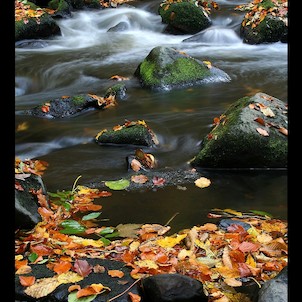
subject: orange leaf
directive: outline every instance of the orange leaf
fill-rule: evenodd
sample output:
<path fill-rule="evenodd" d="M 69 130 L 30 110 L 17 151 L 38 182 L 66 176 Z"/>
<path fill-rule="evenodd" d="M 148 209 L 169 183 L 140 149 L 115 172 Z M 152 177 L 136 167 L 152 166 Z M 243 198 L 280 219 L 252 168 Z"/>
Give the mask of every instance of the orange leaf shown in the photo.
<path fill-rule="evenodd" d="M 141 301 L 141 297 L 138 295 L 131 292 L 127 293 L 129 294 L 131 301 L 132 302 L 140 302 Z"/>
<path fill-rule="evenodd" d="M 123 272 L 119 270 L 108 270 L 108 275 L 112 276 L 110 277 L 115 277 L 122 278 L 124 276 L 124 272 Z"/>
<path fill-rule="evenodd" d="M 19 278 L 21 285 L 27 287 L 33 285 L 35 282 L 35 277 L 33 276 L 19 276 Z"/>
<path fill-rule="evenodd" d="M 52 254 L 53 251 L 52 248 L 51 248 L 47 246 L 42 244 L 37 244 L 39 245 L 30 245 L 32 246 L 30 248 L 31 252 L 35 253 L 39 256 L 47 256 L 51 254 Z"/>
<path fill-rule="evenodd" d="M 55 264 L 53 270 L 54 271 L 58 274 L 60 274 L 65 273 L 71 269 L 72 265 L 70 262 L 64 261 L 60 261 L 60 262 Z"/>
<path fill-rule="evenodd" d="M 23 266 L 27 265 L 28 261 L 27 259 L 22 259 L 24 260 L 15 260 L 15 269 L 18 269 Z"/>
<path fill-rule="evenodd" d="M 279 132 L 287 136 L 288 134 L 288 130 L 286 128 L 282 127 L 280 127 L 279 130 Z"/>

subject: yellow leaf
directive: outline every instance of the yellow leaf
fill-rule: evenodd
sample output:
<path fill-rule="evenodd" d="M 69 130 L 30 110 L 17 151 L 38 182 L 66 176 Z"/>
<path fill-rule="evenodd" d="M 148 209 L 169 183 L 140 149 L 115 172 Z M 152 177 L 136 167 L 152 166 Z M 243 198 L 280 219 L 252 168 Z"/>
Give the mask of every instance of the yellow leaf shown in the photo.
<path fill-rule="evenodd" d="M 211 183 L 212 182 L 208 179 L 204 177 L 202 177 L 198 179 L 194 182 L 197 187 L 202 188 L 208 187 Z"/>
<path fill-rule="evenodd" d="M 145 267 L 143 268 L 153 269 L 157 269 L 158 267 L 158 265 L 152 260 L 148 260 L 149 259 L 145 260 L 139 260 L 134 262 L 134 264 L 140 267 L 140 268 Z"/>
<path fill-rule="evenodd" d="M 27 130 L 28 128 L 29 127 L 27 122 L 22 122 L 24 123 L 19 124 L 16 130 L 18 132 Z"/>
<path fill-rule="evenodd" d="M 225 278 L 224 281 L 226 284 L 233 287 L 242 286 L 242 282 L 234 278 Z"/>
<path fill-rule="evenodd" d="M 242 216 L 242 213 L 231 209 L 224 209 L 223 211 L 227 213 L 232 214 L 236 216 Z"/>
<path fill-rule="evenodd" d="M 183 234 L 181 235 L 177 234 L 176 237 L 166 237 L 162 239 L 159 239 L 155 242 L 160 246 L 166 248 L 170 247 L 174 247 L 175 245 L 180 243 L 186 236 L 187 238 L 187 234 Z"/>
<path fill-rule="evenodd" d="M 250 265 L 250 266 L 255 268 L 256 266 L 256 262 L 251 254 L 248 254 L 245 262 L 246 264 Z"/>
<path fill-rule="evenodd" d="M 177 256 L 179 260 L 184 260 L 186 257 L 191 258 L 193 253 L 193 251 L 191 250 L 182 249 L 178 254 L 178 256 Z"/>
<path fill-rule="evenodd" d="M 24 290 L 24 293 L 36 299 L 38 299 L 46 296 L 52 292 L 61 284 L 58 280 L 57 276 L 50 278 L 43 278 L 36 280 L 35 284 L 32 285 L 28 287 Z"/>
<path fill-rule="evenodd" d="M 103 247 L 104 245 L 104 244 L 101 240 L 87 239 L 86 239 L 79 237 L 72 235 L 74 236 L 70 236 L 70 237 L 74 243 L 80 244 L 84 246 Z"/>
<path fill-rule="evenodd" d="M 80 281 L 83 280 L 83 277 L 78 274 L 74 272 L 68 271 L 70 272 L 63 273 L 57 276 L 58 282 L 61 284 L 71 283 L 75 283 Z"/>

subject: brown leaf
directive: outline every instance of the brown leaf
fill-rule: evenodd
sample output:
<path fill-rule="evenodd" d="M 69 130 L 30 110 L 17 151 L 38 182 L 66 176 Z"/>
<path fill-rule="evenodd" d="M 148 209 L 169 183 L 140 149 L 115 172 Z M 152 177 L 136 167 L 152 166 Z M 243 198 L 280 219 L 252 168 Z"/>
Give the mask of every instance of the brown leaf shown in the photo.
<path fill-rule="evenodd" d="M 263 126 L 265 126 L 266 123 L 265 122 L 261 117 L 257 117 L 257 118 L 253 120 L 255 121 L 262 125 Z"/>

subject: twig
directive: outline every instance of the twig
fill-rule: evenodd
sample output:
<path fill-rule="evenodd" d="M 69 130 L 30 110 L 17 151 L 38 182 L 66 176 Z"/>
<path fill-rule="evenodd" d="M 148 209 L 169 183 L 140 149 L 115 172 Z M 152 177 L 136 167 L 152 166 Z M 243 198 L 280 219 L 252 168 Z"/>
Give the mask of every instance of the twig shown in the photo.
<path fill-rule="evenodd" d="M 135 284 L 139 282 L 142 278 L 137 279 L 135 282 L 134 282 L 125 290 L 121 293 L 113 297 L 106 301 L 109 302 L 110 302 L 116 299 L 117 298 L 118 298 L 124 294 L 132 288 Z"/>
<path fill-rule="evenodd" d="M 178 212 L 176 213 L 168 220 L 164 226 L 166 226 L 180 213 Z"/>

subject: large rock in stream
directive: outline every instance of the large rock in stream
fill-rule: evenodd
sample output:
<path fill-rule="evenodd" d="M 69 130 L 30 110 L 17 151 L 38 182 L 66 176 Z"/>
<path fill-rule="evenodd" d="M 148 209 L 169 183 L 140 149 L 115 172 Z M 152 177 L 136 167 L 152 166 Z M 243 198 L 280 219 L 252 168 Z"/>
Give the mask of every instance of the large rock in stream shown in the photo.
<path fill-rule="evenodd" d="M 159 7 L 159 13 L 162 18 L 162 22 L 166 24 L 165 32 L 173 34 L 194 34 L 203 30 L 209 27 L 212 23 L 212 22 L 204 8 L 195 3 L 191 2 L 184 1 L 180 2 L 163 1 Z"/>
<path fill-rule="evenodd" d="M 142 86 L 150 89 L 159 90 L 168 90 L 180 88 L 212 82 L 228 82 L 231 80 L 228 74 L 221 70 L 215 67 L 208 61 L 200 61 L 182 52 L 170 47 L 165 47 L 159 46 L 152 49 L 146 58 L 138 66 L 134 74 L 139 80 Z"/>
<path fill-rule="evenodd" d="M 200 152 L 190 161 L 191 165 L 206 168 L 287 168 L 288 143 L 287 130 L 288 126 L 287 109 L 287 104 L 276 98 L 264 93 L 260 92 L 251 97 L 247 96 L 240 99 L 235 102 L 219 117 L 214 118 L 214 127 L 208 135 L 204 138 Z"/>

